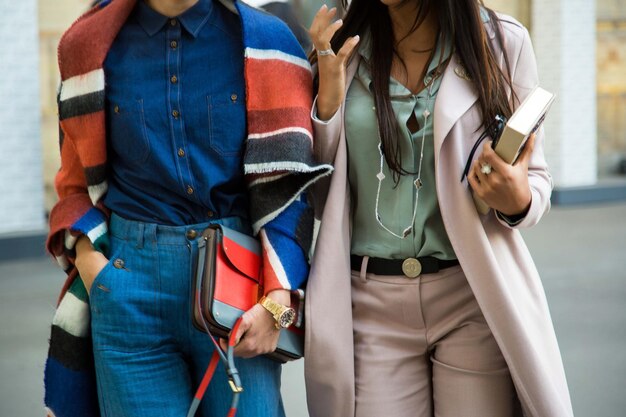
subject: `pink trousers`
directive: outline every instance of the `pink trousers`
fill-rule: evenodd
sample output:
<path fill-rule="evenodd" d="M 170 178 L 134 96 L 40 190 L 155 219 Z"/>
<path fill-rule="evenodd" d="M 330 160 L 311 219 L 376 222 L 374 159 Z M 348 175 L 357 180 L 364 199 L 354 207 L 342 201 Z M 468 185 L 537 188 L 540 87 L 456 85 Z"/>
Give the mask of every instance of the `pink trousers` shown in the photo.
<path fill-rule="evenodd" d="M 356 271 L 352 271 L 352 293 L 355 349 L 356 417 L 513 417 L 517 398 L 507 365 L 478 305 L 461 268 L 457 266 L 413 279 L 402 276 L 384 276 Z"/>

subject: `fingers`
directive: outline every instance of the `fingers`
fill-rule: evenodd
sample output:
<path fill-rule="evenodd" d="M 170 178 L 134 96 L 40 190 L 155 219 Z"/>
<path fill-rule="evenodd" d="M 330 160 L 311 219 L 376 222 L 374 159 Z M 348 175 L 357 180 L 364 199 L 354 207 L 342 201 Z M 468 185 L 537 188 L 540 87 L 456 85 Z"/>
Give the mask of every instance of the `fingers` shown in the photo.
<path fill-rule="evenodd" d="M 325 4 L 318 12 L 312 24 L 309 34 L 317 51 L 323 51 L 331 49 L 331 41 L 337 32 L 343 25 L 343 20 L 339 19 L 333 22 L 332 19 L 336 14 L 336 7 L 328 10 Z M 346 40 L 337 54 L 339 64 L 344 64 L 353 51 L 360 39 L 358 35 Z M 325 58 L 329 56 L 333 56 L 333 54 L 320 56 Z"/>
<path fill-rule="evenodd" d="M 474 179 L 477 184 L 479 189 L 474 191 L 482 192 L 489 184 L 489 176 L 490 174 L 486 174 L 482 172 L 482 167 L 483 163 L 477 160 L 473 164 L 470 177 Z"/>
<path fill-rule="evenodd" d="M 315 43 L 317 50 L 326 50 L 331 48 L 331 40 L 335 34 L 343 24 L 343 19 L 338 19 L 326 27 L 318 37 Z M 319 49 L 317 49 L 317 46 L 319 46 Z"/>
<path fill-rule="evenodd" d="M 328 29 L 331 21 L 336 14 L 337 9 L 333 7 L 329 10 L 325 3 L 319 10 L 315 16 L 310 28 L 309 33 L 314 45 L 317 50 L 328 49 L 330 38 L 326 39 L 328 43 L 324 44 L 321 38 L 322 34 Z"/>
<path fill-rule="evenodd" d="M 235 339 L 237 343 L 234 350 L 234 354 L 240 357 L 249 358 L 274 351 L 276 347 L 280 333 L 275 327 L 275 320 L 261 305 L 257 304 L 243 315 L 239 330 L 235 335 Z"/>
<path fill-rule="evenodd" d="M 341 63 L 345 63 L 348 59 L 354 50 L 358 43 L 360 39 L 359 35 L 349 38 L 344 44 L 337 54 L 337 56 Z"/>
<path fill-rule="evenodd" d="M 482 163 L 487 163 L 492 166 L 493 170 L 501 172 L 505 172 L 510 165 L 500 158 L 491 147 L 492 141 L 487 141 L 483 146 L 483 151 L 479 158 Z"/>
<path fill-rule="evenodd" d="M 243 315 L 242 321 L 239 327 L 238 326 L 237 332 L 235 335 L 234 345 L 237 345 L 244 335 L 251 327 L 251 322 L 250 317 L 245 314 Z"/>
<path fill-rule="evenodd" d="M 527 140 L 522 151 L 519 156 L 515 164 L 523 163 L 527 167 L 530 161 L 532 154 L 534 150 L 536 139 L 536 135 L 534 132 Z"/>
<path fill-rule="evenodd" d="M 221 349 L 224 351 L 226 351 L 228 348 L 228 341 L 224 339 L 220 338 L 218 341 L 219 344 Z"/>

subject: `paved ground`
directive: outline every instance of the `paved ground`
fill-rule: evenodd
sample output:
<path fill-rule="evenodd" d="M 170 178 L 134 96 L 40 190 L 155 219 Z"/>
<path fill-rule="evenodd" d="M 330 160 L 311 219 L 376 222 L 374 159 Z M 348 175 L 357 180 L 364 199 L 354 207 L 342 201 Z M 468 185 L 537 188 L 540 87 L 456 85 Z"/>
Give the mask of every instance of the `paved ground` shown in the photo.
<path fill-rule="evenodd" d="M 577 417 L 617 417 L 626 415 L 626 396 L 623 391 L 626 380 L 626 245 L 626 204 L 569 209 L 559 208 L 552 211 L 539 226 L 524 233 L 544 281 L 562 351 Z M 64 276 L 46 259 L 34 259 L 0 263 L 0 417 L 31 417 L 42 416 L 42 370 L 47 347 L 48 325 L 53 314 L 55 299 Z M 283 388 L 288 417 L 306 417 L 301 361 L 284 367 Z"/>

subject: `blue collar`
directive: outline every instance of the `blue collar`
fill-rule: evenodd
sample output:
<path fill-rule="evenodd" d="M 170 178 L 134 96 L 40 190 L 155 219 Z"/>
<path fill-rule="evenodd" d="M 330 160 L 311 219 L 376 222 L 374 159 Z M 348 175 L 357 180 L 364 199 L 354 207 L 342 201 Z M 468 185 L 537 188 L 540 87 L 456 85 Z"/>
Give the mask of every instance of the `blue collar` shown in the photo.
<path fill-rule="evenodd" d="M 199 0 L 196 4 L 177 17 L 176 18 L 187 32 L 195 38 L 198 34 L 200 30 L 209 19 L 214 6 L 212 0 Z M 152 36 L 159 32 L 170 19 L 154 10 L 143 1 L 139 0 L 135 12 L 135 16 L 138 22 L 149 36 Z"/>

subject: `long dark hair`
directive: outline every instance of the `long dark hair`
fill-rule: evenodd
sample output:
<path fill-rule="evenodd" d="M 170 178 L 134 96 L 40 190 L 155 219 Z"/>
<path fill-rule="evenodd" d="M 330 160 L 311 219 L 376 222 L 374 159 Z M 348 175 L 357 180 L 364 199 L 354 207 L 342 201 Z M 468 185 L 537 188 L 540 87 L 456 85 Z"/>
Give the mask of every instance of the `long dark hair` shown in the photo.
<path fill-rule="evenodd" d="M 499 67 L 481 17 L 481 7 L 487 11 L 499 46 L 503 45 L 503 37 L 499 19 L 491 9 L 486 8 L 481 0 L 419 0 L 418 11 L 413 27 L 414 31 L 433 7 L 437 17 L 441 36 L 451 40 L 454 52 L 458 55 L 479 95 L 479 104 L 482 115 L 483 127 L 487 127 L 497 114 L 509 117 L 512 112 L 512 107 L 507 95 L 507 88 L 513 93 L 509 61 L 504 48 L 505 72 Z M 343 25 L 333 38 L 331 44 L 333 50 L 338 51 L 348 38 L 357 34 L 362 37 L 369 32 L 371 36 L 371 67 L 373 83 L 373 90 L 380 135 L 385 159 L 397 182 L 399 176 L 409 173 L 401 167 L 400 147 L 397 139 L 399 126 L 391 105 L 389 91 L 389 81 L 393 59 L 397 55 L 396 44 L 388 8 L 379 0 L 352 0 L 348 6 L 348 0 L 342 0 L 343 7 L 347 9 Z M 318 60 L 313 52 L 310 57 L 312 64 Z"/>

